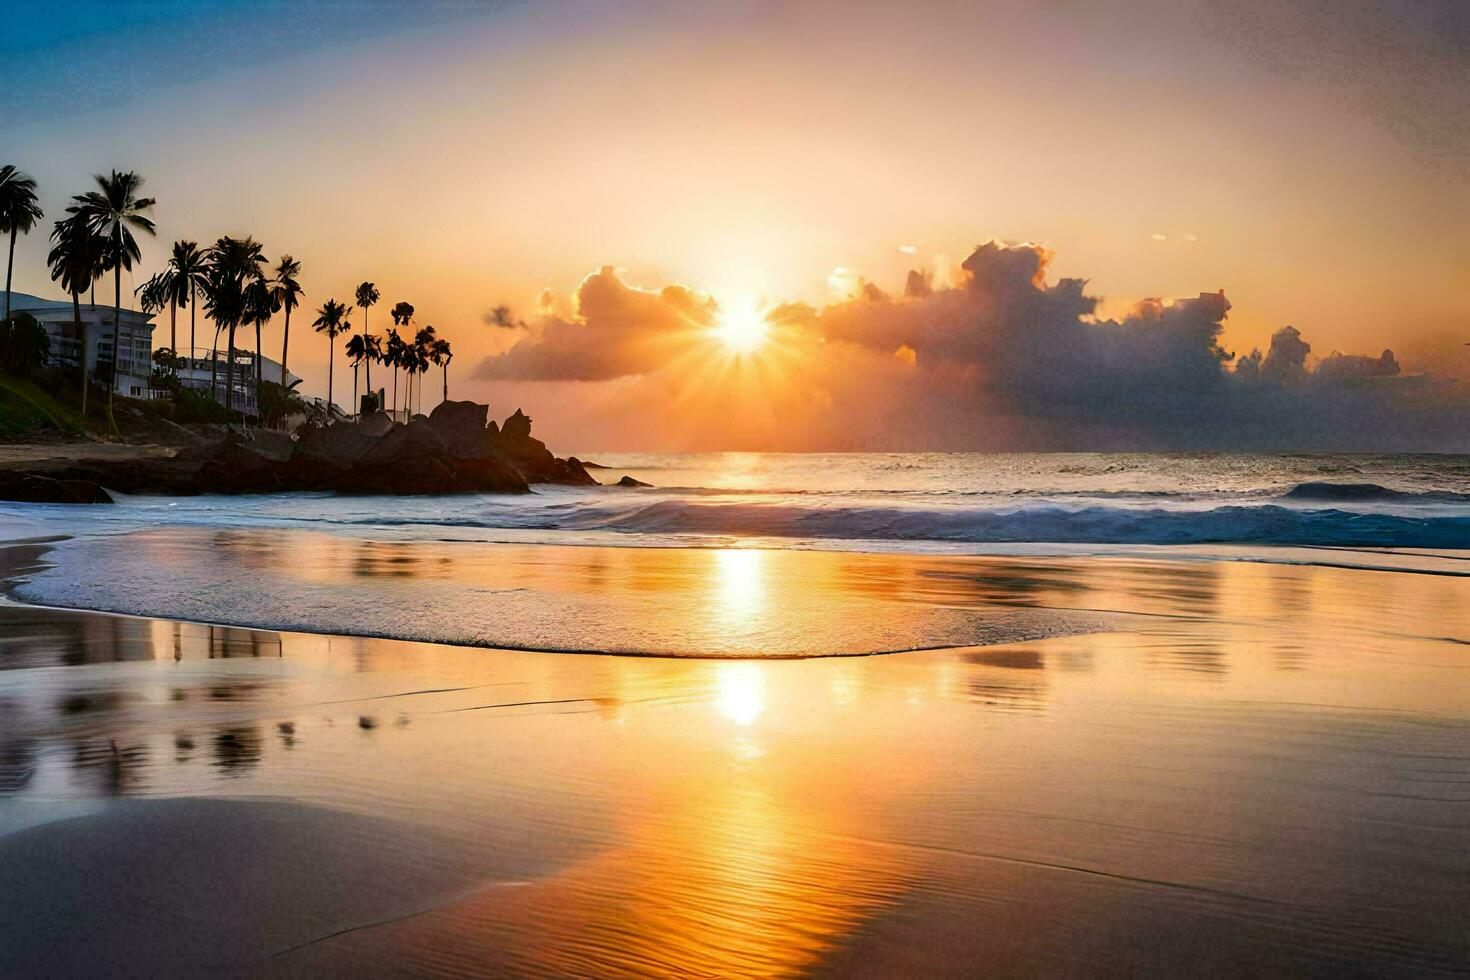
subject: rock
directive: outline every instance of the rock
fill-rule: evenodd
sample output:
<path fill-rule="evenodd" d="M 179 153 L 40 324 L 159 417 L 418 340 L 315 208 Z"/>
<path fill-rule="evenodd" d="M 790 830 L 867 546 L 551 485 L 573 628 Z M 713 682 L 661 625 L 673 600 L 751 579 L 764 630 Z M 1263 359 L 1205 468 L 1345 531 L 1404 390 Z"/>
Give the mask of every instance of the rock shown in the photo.
<path fill-rule="evenodd" d="M 384 412 L 379 411 L 364 416 L 357 424 L 360 429 L 369 435 L 380 438 L 393 428 L 396 423 Z"/>
<path fill-rule="evenodd" d="M 258 451 L 247 442 L 229 441 L 217 447 L 214 453 L 200 466 L 194 481 L 195 491 L 203 493 L 232 494 L 268 492 L 286 489 L 278 472 L 281 463 Z"/>
<path fill-rule="evenodd" d="M 444 438 L 426 418 L 416 418 L 407 425 L 396 425 L 357 460 L 357 467 L 378 467 L 398 465 L 410 465 L 418 460 L 449 455 L 449 447 Z"/>
<path fill-rule="evenodd" d="M 254 429 L 248 434 L 245 444 L 253 452 L 275 462 L 287 462 L 295 452 L 296 440 L 289 434 L 282 431 L 266 429 Z"/>
<path fill-rule="evenodd" d="M 362 427 L 353 423 L 339 422 L 322 427 L 303 427 L 292 456 L 292 462 L 320 464 L 335 468 L 348 468 L 357 462 L 379 442 L 381 435 L 374 435 Z"/>
<path fill-rule="evenodd" d="M 523 413 L 518 407 L 515 412 L 506 419 L 501 429 L 502 438 L 515 441 L 529 439 L 531 430 L 531 419 Z"/>
<path fill-rule="evenodd" d="M 89 480 L 64 478 L 60 479 L 10 470 L 0 471 L 0 499 L 17 502 L 86 504 L 95 503 L 114 503 L 113 499 L 101 485 Z"/>
<path fill-rule="evenodd" d="M 524 493 L 529 492 L 529 487 L 523 474 L 512 463 L 497 455 L 490 455 L 485 457 L 455 460 L 454 492 L 491 492 Z"/>
<path fill-rule="evenodd" d="M 638 480 L 628 475 L 624 475 L 615 486 L 631 488 L 648 488 L 653 485 Z"/>
<path fill-rule="evenodd" d="M 495 453 L 498 440 L 486 425 L 488 406 L 466 401 L 445 401 L 435 408 L 429 418 L 429 422 L 444 439 L 451 454 L 459 458 L 479 458 Z"/>

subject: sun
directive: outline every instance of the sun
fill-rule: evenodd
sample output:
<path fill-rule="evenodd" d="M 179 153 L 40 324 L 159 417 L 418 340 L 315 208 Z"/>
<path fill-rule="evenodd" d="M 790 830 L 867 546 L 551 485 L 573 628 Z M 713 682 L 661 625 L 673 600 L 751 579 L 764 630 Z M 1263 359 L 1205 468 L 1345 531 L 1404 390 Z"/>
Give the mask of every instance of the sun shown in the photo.
<path fill-rule="evenodd" d="M 754 354 L 767 342 L 769 325 L 763 313 L 753 301 L 743 301 L 721 308 L 712 332 L 728 353 L 739 355 Z"/>

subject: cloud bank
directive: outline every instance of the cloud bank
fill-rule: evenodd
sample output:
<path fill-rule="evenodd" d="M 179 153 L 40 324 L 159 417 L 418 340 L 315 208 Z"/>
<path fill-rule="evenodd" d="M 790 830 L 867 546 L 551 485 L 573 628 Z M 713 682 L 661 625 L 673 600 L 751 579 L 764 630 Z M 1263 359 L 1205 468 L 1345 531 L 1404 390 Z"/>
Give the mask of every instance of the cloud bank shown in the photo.
<path fill-rule="evenodd" d="M 507 351 L 479 363 L 474 376 L 494 381 L 600 382 L 617 396 L 597 398 L 598 419 L 607 426 L 638 426 L 652 449 L 671 436 L 679 448 L 1081 450 L 1438 450 L 1470 448 L 1470 388 L 1455 380 L 1403 373 L 1393 353 L 1313 356 L 1310 342 L 1290 325 L 1276 332 L 1267 350 L 1236 354 L 1221 345 L 1221 331 L 1232 307 L 1223 290 L 1175 300 L 1145 299 L 1120 319 L 1102 318 L 1084 279 L 1047 280 L 1048 251 L 1039 246 L 991 243 L 975 248 L 949 286 L 924 270 L 913 270 L 897 297 L 843 269 L 839 301 L 820 307 L 791 303 L 764 312 L 771 341 L 746 360 L 724 354 L 715 340 L 723 311 L 714 297 L 680 285 L 649 291 L 628 284 L 609 266 L 583 279 L 566 314 L 544 301 Z"/>

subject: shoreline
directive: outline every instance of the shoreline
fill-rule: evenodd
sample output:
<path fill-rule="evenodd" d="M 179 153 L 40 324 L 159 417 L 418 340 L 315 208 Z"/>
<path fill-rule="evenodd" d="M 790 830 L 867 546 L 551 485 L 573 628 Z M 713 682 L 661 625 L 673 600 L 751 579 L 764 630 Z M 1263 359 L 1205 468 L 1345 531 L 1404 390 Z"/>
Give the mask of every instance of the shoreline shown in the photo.
<path fill-rule="evenodd" d="M 551 654 L 191 623 L 0 602 L 0 866 L 0 972 L 93 972 L 106 961 L 140 972 L 433 972 L 495 968 L 516 973 L 611 972 L 750 974 L 767 967 L 842 975 L 923 973 L 927 952 L 944 947 L 957 971 L 1064 972 L 1081 955 L 1093 969 L 1171 972 L 1197 962 L 1200 941 L 1218 968 L 1327 973 L 1347 960 L 1382 973 L 1449 969 L 1470 952 L 1452 914 L 1470 868 L 1470 839 L 1457 814 L 1464 773 L 1456 752 L 1470 726 L 1462 647 L 1378 631 L 1387 617 L 1408 626 L 1439 609 L 1445 633 L 1470 636 L 1465 583 L 1440 577 L 1398 576 L 1392 586 L 1334 569 L 1170 562 L 1094 578 L 1078 603 L 1116 604 L 1124 587 L 1157 607 L 1144 629 L 891 656 L 764 661 Z M 128 869 L 97 888 L 97 867 Z"/>

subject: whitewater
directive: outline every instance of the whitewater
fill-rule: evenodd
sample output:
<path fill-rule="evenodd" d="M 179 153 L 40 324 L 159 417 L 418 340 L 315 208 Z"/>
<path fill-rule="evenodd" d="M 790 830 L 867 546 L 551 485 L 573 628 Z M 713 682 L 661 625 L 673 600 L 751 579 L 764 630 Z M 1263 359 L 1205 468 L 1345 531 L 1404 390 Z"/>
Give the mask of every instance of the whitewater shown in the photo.
<path fill-rule="evenodd" d="M 10 504 L 10 537 L 50 534 L 112 534 L 162 526 L 299 529 L 395 541 L 453 541 L 667 547 L 743 547 L 984 553 L 993 545 L 1236 545 L 1451 549 L 1470 549 L 1470 457 L 1445 455 L 1003 454 L 593 454 L 594 474 L 607 485 L 627 475 L 651 487 L 540 487 L 527 496 L 343 497 L 316 493 L 236 497 L 122 497 L 114 508 Z"/>

